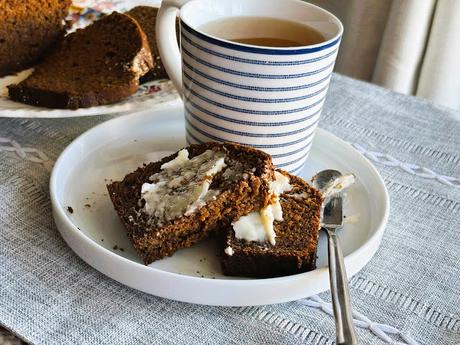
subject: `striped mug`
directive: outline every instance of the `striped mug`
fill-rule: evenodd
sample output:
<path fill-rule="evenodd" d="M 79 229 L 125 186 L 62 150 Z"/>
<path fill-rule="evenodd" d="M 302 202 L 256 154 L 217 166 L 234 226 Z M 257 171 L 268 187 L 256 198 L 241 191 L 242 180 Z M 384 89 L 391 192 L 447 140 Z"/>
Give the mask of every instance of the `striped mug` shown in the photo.
<path fill-rule="evenodd" d="M 157 41 L 161 58 L 168 74 L 183 99 L 185 111 L 186 137 L 188 144 L 212 141 L 222 142 L 227 141 L 253 146 L 272 154 L 274 165 L 293 173 L 299 173 L 307 159 L 327 92 L 343 29 L 342 24 L 334 15 L 316 6 L 296 0 L 163 0 L 156 23 Z M 200 28 L 211 22 L 241 16 L 274 18 L 308 25 L 323 35 L 324 41 L 314 45 L 290 47 L 267 47 L 238 43 L 208 34 Z M 180 19 L 180 50 L 177 44 L 175 26 L 178 10 Z"/>

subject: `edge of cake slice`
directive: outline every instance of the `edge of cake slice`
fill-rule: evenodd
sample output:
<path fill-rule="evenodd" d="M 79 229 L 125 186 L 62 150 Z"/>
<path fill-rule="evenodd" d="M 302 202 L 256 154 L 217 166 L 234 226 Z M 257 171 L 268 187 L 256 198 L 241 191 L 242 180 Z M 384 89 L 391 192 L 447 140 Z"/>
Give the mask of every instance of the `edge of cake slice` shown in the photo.
<path fill-rule="evenodd" d="M 156 19 L 159 9 L 155 7 L 139 5 L 124 13 L 134 18 L 139 24 L 145 33 L 148 41 L 154 63 L 154 66 L 140 79 L 140 83 L 143 83 L 160 79 L 170 79 L 161 60 L 156 40 L 156 32 L 155 27 L 156 23 Z M 176 22 L 176 32 L 177 42 L 179 42 L 179 35 L 180 31 L 179 20 L 177 17 Z"/>
<path fill-rule="evenodd" d="M 274 170 L 270 156 L 262 151 L 236 144 L 226 143 L 208 143 L 199 145 L 192 145 L 160 161 L 148 164 L 125 176 L 122 181 L 113 182 L 107 186 L 109 195 L 135 249 L 146 265 L 165 256 L 170 256 L 179 249 L 189 247 L 205 238 L 213 231 L 225 229 L 233 221 L 244 215 L 261 208 L 270 203 L 269 183 L 274 179 Z"/>

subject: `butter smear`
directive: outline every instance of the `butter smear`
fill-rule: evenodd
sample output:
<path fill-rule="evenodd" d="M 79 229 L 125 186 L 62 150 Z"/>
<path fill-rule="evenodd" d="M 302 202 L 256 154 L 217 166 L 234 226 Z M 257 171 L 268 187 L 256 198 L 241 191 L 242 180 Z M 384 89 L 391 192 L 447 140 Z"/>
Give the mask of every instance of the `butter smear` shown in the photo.
<path fill-rule="evenodd" d="M 289 183 L 289 178 L 286 176 L 276 171 L 275 174 L 275 181 L 270 182 L 270 191 L 271 189 L 273 203 L 263 208 L 259 211 L 253 212 L 245 216 L 239 218 L 236 222 L 231 223 L 237 239 L 243 239 L 247 241 L 262 242 L 268 241 L 271 245 L 276 245 L 274 226 L 274 221 L 283 221 L 283 217 L 281 205 L 279 199 L 280 194 L 291 190 L 293 188 Z"/>
<path fill-rule="evenodd" d="M 219 194 L 219 191 L 210 189 L 211 184 L 214 176 L 226 167 L 225 160 L 225 153 L 217 151 L 208 150 L 199 155 L 189 159 L 189 153 L 185 148 L 178 153 L 177 157 L 161 166 L 161 171 L 151 176 L 149 179 L 152 183 L 144 183 L 141 188 L 141 197 L 145 202 L 142 210 L 149 215 L 156 218 L 157 222 L 160 223 L 191 214 L 204 205 Z"/>

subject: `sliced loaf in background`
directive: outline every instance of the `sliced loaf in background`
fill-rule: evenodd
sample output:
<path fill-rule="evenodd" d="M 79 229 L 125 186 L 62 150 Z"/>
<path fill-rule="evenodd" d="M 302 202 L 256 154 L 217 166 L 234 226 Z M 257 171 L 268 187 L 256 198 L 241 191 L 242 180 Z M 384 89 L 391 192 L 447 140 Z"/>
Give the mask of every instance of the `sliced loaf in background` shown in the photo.
<path fill-rule="evenodd" d="M 106 104 L 121 100 L 131 95 L 137 91 L 139 83 L 139 78 L 149 71 L 154 65 L 146 36 L 137 22 L 128 15 L 115 12 L 102 18 L 91 25 L 66 36 L 57 47 L 41 64 L 37 65 L 33 73 L 23 81 L 18 84 L 8 86 L 10 98 L 16 101 L 38 106 L 53 108 L 67 108 L 74 109 Z"/>
<path fill-rule="evenodd" d="M 63 37 L 65 32 L 64 25 L 64 20 L 67 15 L 71 0 L 0 0 L 0 77 L 5 75 L 12 74 L 26 68 L 30 67 L 41 59 L 50 50 L 53 45 Z"/>

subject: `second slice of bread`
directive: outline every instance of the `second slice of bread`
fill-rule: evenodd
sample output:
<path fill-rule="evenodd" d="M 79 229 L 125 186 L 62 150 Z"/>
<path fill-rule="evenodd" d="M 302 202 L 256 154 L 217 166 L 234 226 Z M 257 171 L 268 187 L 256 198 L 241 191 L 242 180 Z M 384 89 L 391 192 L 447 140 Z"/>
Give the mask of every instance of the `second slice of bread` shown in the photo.
<path fill-rule="evenodd" d="M 237 276 L 245 276 L 257 278 L 265 278 L 289 275 L 316 269 L 316 256 L 320 225 L 320 216 L 323 198 L 320 192 L 312 187 L 302 179 L 283 171 L 278 170 L 282 174 L 288 177 L 292 189 L 283 193 L 279 196 L 284 220 L 274 222 L 274 228 L 276 242 L 274 246 L 267 242 L 249 242 L 243 239 L 237 239 L 232 226 L 228 226 L 225 233 L 222 255 L 222 267 L 224 275 Z"/>

